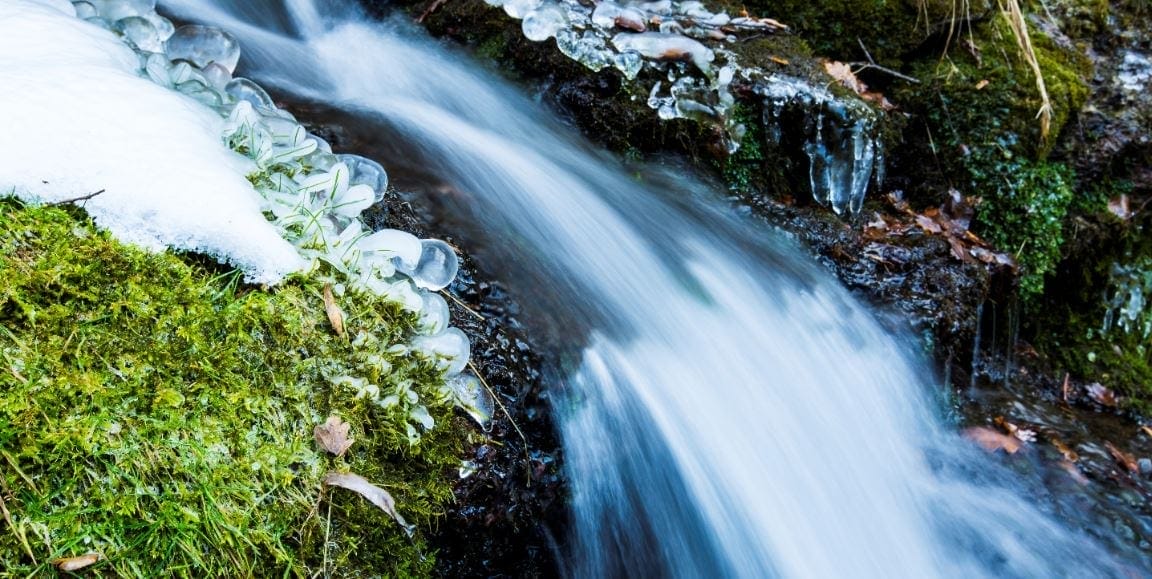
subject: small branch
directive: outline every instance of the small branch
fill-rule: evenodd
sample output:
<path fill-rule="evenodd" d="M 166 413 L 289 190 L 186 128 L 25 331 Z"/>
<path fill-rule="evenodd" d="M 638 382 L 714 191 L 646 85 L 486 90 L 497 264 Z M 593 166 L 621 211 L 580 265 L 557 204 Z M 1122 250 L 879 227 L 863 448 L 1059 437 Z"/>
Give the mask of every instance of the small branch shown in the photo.
<path fill-rule="evenodd" d="M 447 0 L 435 0 L 415 21 L 422 24 L 424 23 L 425 19 L 447 2 Z"/>
<path fill-rule="evenodd" d="M 860 67 L 853 71 L 856 73 L 868 69 L 874 69 L 892 76 L 916 84 L 920 84 L 921 80 L 908 76 L 901 73 L 880 65 L 872 63 L 860 62 L 848 62 L 849 66 Z"/>
<path fill-rule="evenodd" d="M 101 194 L 105 193 L 106 189 L 101 189 L 101 190 L 82 196 L 49 203 L 46 206 L 56 206 L 88 200 L 93 198 Z"/>
<path fill-rule="evenodd" d="M 867 59 L 870 64 L 875 65 L 876 63 L 872 56 L 866 47 L 861 38 L 857 37 L 858 43 L 865 55 Z"/>
<path fill-rule="evenodd" d="M 848 66 L 861 67 L 853 72 L 854 74 L 867 69 L 875 69 L 893 76 L 916 84 L 921 84 L 919 80 L 882 66 L 876 63 L 870 52 L 866 47 L 862 40 L 858 36 L 857 40 L 859 45 L 867 59 L 867 63 L 859 62 L 850 62 Z"/>

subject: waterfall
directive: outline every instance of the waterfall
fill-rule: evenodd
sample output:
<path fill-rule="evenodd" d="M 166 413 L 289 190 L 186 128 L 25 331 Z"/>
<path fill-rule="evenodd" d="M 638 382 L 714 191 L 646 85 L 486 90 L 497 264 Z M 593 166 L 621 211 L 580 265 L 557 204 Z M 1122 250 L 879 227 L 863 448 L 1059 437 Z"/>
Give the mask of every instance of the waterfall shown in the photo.
<path fill-rule="evenodd" d="M 572 490 L 573 530 L 563 542 L 565 568 L 570 576 L 769 577 L 1028 577 L 1120 575 L 1105 551 L 1027 503 L 1003 481 L 977 482 L 969 475 L 973 452 L 940 422 L 933 407 L 931 373 L 909 342 L 889 334 L 829 276 L 808 262 L 798 248 L 732 215 L 714 193 L 686 176 L 646 184 L 625 173 L 615 160 L 596 152 L 525 97 L 399 23 L 374 23 L 341 2 L 172 0 L 160 5 L 184 18 L 212 23 L 234 33 L 242 42 L 247 73 L 285 93 L 338 106 L 389 135 L 391 157 L 379 161 L 412 165 L 450 187 L 439 205 L 477 225 L 470 241 L 488 247 L 489 267 L 500 272 L 525 308 L 580 351 L 572 363 L 557 367 L 557 408 Z"/>

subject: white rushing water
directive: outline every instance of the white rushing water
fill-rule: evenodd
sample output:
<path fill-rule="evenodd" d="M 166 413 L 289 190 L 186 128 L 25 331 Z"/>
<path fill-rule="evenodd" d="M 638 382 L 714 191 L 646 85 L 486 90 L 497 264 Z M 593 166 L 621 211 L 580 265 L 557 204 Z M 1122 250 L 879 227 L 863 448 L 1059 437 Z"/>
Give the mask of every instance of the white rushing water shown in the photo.
<path fill-rule="evenodd" d="M 927 395 L 930 372 L 830 278 L 796 256 L 796 249 L 728 215 L 706 189 L 685 179 L 670 192 L 644 186 L 574 138 L 528 101 L 455 56 L 396 28 L 372 23 L 338 3 L 175 0 L 160 3 L 181 16 L 222 26 L 241 39 L 248 73 L 288 93 L 345 108 L 389 133 L 395 152 L 452 187 L 444 205 L 479 222 L 487 238 L 476 240 L 492 248 L 522 303 L 582 346 L 578 360 L 562 375 L 568 394 L 559 411 L 571 487 L 574 529 L 562 548 L 570 576 L 785 577 L 854 577 L 1095 576 L 1121 573 L 1103 551 L 1001 487 L 964 480 L 969 452 L 954 434 L 940 427 Z"/>

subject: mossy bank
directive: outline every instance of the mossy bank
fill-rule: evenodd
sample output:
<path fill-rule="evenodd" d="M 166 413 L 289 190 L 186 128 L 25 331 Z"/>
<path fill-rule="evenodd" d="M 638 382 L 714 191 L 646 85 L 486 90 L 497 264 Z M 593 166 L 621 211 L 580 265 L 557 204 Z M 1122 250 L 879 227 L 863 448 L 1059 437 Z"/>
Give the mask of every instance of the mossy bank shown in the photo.
<path fill-rule="evenodd" d="M 121 244 L 96 229 L 76 207 L 30 207 L 0 198 L 0 479 L 5 519 L 0 537 L 0 577 L 51 573 L 54 559 L 97 553 L 96 573 L 120 576 L 246 576 L 257 575 L 418 576 L 430 574 L 437 554 L 424 541 L 452 499 L 452 485 L 472 428 L 437 391 L 442 378 L 434 363 L 402 347 L 417 321 L 394 304 L 369 295 L 346 293 L 337 299 L 345 315 L 346 333 L 338 336 L 327 321 L 320 283 L 297 278 L 273 289 L 244 287 L 238 274 L 197 257 L 147 253 Z M 405 411 L 365 402 L 336 378 L 354 372 L 387 390 L 415 392 L 428 407 L 436 425 L 412 439 Z M 355 493 L 321 484 L 329 471 L 355 472 L 389 492 L 416 532 L 411 538 L 386 514 Z M 354 443 L 343 457 L 334 457 L 316 446 L 314 428 L 332 414 L 349 422 Z"/>

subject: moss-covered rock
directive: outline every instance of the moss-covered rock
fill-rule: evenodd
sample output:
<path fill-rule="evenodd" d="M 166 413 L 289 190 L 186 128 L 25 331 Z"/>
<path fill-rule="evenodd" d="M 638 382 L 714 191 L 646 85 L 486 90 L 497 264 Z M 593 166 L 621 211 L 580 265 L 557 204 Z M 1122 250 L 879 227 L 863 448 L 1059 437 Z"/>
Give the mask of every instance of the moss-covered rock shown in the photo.
<path fill-rule="evenodd" d="M 348 333 L 338 337 L 328 325 L 319 283 L 296 278 L 271 291 L 242 286 L 239 273 L 201 264 L 199 258 L 148 253 L 122 245 L 95 229 L 77 208 L 26 208 L 13 200 L 0 200 L 0 477 L 8 520 L 0 539 L 0 576 L 23 576 L 44 572 L 55 558 L 95 552 L 105 557 L 95 570 L 116 576 L 233 576 L 314 574 L 412 576 L 429 574 L 434 560 L 420 530 L 411 539 L 385 514 L 354 493 L 321 485 L 329 470 L 356 472 L 395 496 L 400 513 L 422 530 L 434 523 L 448 501 L 467 430 L 437 391 L 442 377 L 431 362 L 395 346 L 405 343 L 416 321 L 396 305 L 368 295 L 340 296 Z M 366 403 L 336 379 L 347 372 L 366 377 L 383 390 L 412 391 L 429 407 L 437 425 L 412 442 L 405 412 Z M 341 459 L 321 452 L 313 440 L 313 428 L 331 414 L 350 422 L 355 443 Z"/>

